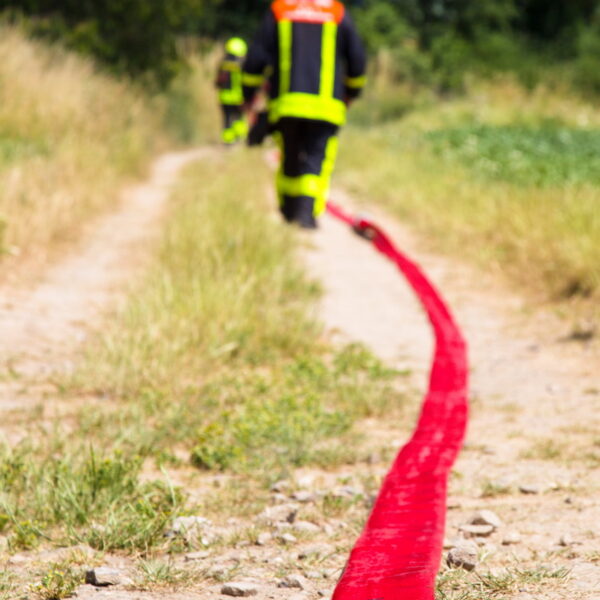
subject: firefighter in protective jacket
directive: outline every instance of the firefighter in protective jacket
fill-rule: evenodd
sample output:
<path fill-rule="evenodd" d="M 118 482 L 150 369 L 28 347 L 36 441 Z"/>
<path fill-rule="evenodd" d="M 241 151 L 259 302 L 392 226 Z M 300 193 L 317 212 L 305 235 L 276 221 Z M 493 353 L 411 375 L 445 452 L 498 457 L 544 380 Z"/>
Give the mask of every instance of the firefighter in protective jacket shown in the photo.
<path fill-rule="evenodd" d="M 243 110 L 244 101 L 242 87 L 242 64 L 247 52 L 247 44 L 240 38 L 232 38 L 225 44 L 225 55 L 219 66 L 216 81 L 216 86 L 219 91 L 219 98 L 223 115 L 222 141 L 226 144 L 230 145 L 245 138 L 248 129 Z"/>
<path fill-rule="evenodd" d="M 345 122 L 347 105 L 359 95 L 365 83 L 366 59 L 364 48 L 353 23 L 343 4 L 335 0 L 275 0 L 266 14 L 246 57 L 242 77 L 245 101 L 249 105 L 266 77 L 268 81 L 269 98 L 269 120 L 281 147 L 281 163 L 277 179 L 277 189 L 283 214 L 286 220 L 307 228 L 316 228 L 316 219 L 326 208 L 330 180 L 337 153 L 339 127 Z"/>

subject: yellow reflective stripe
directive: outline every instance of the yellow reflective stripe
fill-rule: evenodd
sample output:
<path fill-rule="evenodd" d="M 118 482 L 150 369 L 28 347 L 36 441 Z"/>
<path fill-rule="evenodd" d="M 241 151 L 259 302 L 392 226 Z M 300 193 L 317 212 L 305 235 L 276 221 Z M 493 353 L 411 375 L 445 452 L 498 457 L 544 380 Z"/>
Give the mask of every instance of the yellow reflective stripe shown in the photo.
<path fill-rule="evenodd" d="M 233 89 L 229 90 L 221 90 L 219 93 L 219 99 L 221 104 L 228 105 L 242 105 L 244 101 L 243 96 L 241 89 Z"/>
<path fill-rule="evenodd" d="M 225 61 L 221 63 L 220 67 L 222 70 L 233 71 L 237 70 L 241 70 L 241 66 L 239 62 L 231 61 Z"/>
<path fill-rule="evenodd" d="M 332 136 L 327 142 L 324 159 L 322 165 L 320 175 L 311 174 L 307 174 L 295 177 L 287 176 L 283 174 L 283 159 L 277 177 L 277 190 L 281 201 L 283 201 L 285 196 L 297 197 L 304 196 L 315 198 L 313 213 L 315 217 L 320 216 L 325 211 L 329 193 L 331 177 L 337 156 L 338 146 L 338 140 L 337 136 Z M 281 139 L 279 143 L 281 146 Z"/>
<path fill-rule="evenodd" d="M 293 197 L 306 196 L 315 198 L 321 195 L 322 185 L 321 176 L 312 174 L 308 174 L 295 177 L 290 177 L 283 174 L 279 173 L 277 177 L 277 189 L 280 196 L 286 195 Z"/>
<path fill-rule="evenodd" d="M 326 98 L 332 98 L 334 94 L 336 55 L 337 25 L 334 21 L 323 24 L 322 50 L 321 59 L 320 88 L 320 96 Z"/>
<path fill-rule="evenodd" d="M 294 92 L 273 100 L 269 106 L 269 119 L 273 124 L 283 117 L 290 117 L 320 120 L 341 126 L 346 121 L 346 105 L 340 100 L 333 98 L 326 98 L 310 94 Z"/>
<path fill-rule="evenodd" d="M 314 216 L 317 217 L 324 213 L 325 211 L 329 195 L 331 177 L 333 172 L 338 151 L 338 136 L 332 136 L 327 143 L 324 161 L 323 162 L 321 174 L 321 187 L 320 192 L 316 197 L 314 205 Z"/>
<path fill-rule="evenodd" d="M 230 72 L 231 80 L 231 88 L 222 90 L 219 93 L 219 97 L 221 104 L 230 105 L 239 105 L 243 104 L 242 75 L 240 70 Z"/>
<path fill-rule="evenodd" d="M 366 76 L 361 76 L 359 77 L 347 77 L 345 80 L 345 85 L 350 88 L 359 89 L 365 86 L 367 80 Z"/>
<path fill-rule="evenodd" d="M 283 20 L 278 23 L 279 39 L 280 66 L 279 64 L 280 87 L 279 94 L 282 96 L 289 92 L 291 81 L 292 55 L 292 22 L 288 20 Z"/>
<path fill-rule="evenodd" d="M 235 142 L 237 137 L 233 127 L 223 129 L 221 136 L 223 142 L 227 143 L 231 143 Z"/>
<path fill-rule="evenodd" d="M 244 72 L 242 75 L 242 85 L 249 87 L 258 87 L 263 84 L 264 78 L 263 74 L 257 75 Z"/>

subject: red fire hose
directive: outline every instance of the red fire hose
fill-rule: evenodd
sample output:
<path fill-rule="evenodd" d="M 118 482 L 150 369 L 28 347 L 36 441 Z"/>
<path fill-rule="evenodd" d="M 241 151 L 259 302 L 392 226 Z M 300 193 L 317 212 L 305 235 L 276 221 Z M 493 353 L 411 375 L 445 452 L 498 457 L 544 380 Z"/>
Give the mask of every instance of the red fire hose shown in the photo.
<path fill-rule="evenodd" d="M 417 427 L 410 441 L 402 448 L 385 480 L 365 528 L 354 548 L 333 596 L 333 600 L 434 600 L 435 580 L 440 567 L 444 534 L 448 477 L 463 443 L 468 417 L 468 364 L 466 343 L 445 302 L 418 266 L 398 250 L 385 233 L 376 225 L 367 220 L 350 216 L 339 207 L 330 203 L 327 210 L 331 215 L 353 227 L 361 235 L 371 240 L 376 249 L 396 264 L 418 296 L 431 322 L 436 338 L 435 351 L 429 386 Z"/>

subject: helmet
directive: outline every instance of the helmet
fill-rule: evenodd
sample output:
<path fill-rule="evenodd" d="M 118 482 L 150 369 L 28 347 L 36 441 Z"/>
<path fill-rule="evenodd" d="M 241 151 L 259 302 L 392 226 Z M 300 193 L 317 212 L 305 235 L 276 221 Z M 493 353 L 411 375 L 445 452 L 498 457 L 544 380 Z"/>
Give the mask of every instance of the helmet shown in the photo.
<path fill-rule="evenodd" d="M 244 57 L 247 53 L 247 46 L 246 42 L 242 39 L 238 37 L 230 38 L 226 43 L 225 48 L 226 52 L 235 56 L 240 57 Z"/>

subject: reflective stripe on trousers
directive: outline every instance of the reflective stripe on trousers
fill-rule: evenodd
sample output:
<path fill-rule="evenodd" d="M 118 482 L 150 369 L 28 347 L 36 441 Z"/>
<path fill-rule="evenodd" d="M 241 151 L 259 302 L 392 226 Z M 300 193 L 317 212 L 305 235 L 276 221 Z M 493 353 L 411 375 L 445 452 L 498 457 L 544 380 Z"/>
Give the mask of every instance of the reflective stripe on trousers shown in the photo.
<path fill-rule="evenodd" d="M 330 188 L 330 182 L 336 159 L 338 148 L 337 127 L 330 124 L 291 119 L 283 119 L 275 136 L 281 150 L 281 163 L 277 178 L 277 191 L 281 204 L 288 197 L 305 197 L 314 199 L 313 216 L 319 216 L 325 211 Z"/>

